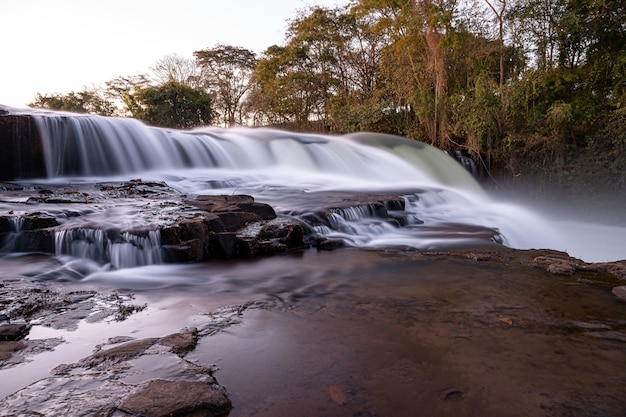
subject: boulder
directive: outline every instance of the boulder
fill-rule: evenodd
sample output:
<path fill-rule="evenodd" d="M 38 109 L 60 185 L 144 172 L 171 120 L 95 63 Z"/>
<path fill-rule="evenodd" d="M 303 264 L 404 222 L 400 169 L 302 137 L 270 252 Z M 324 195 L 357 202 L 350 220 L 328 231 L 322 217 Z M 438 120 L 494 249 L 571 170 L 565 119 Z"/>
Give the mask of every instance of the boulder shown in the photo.
<path fill-rule="evenodd" d="M 211 384 L 197 381 L 173 381 L 158 379 L 152 381 L 142 390 L 131 395 L 122 402 L 119 409 L 132 415 L 151 417 L 160 417 L 189 415 L 218 416 L 228 413 L 232 407 L 231 401 L 223 390 Z"/>

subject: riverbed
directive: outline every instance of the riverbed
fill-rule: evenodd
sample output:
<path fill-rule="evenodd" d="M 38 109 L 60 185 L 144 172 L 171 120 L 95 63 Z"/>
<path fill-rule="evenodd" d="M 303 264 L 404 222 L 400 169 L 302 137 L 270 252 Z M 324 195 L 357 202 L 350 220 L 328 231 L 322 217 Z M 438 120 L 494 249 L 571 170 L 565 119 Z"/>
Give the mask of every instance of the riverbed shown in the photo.
<path fill-rule="evenodd" d="M 122 321 L 77 319 L 76 326 L 57 329 L 45 325 L 45 318 L 34 324 L 27 339 L 62 338 L 62 343 L 55 348 L 27 357 L 21 364 L 2 368 L 2 397 L 0 415 L 41 412 L 52 416 L 65 402 L 80 414 L 80 405 L 70 400 L 75 393 L 98 388 L 94 380 L 64 390 L 64 377 L 50 372 L 58 365 L 75 363 L 115 337 L 144 338 L 162 336 L 191 326 L 202 330 L 197 346 L 185 356 L 185 361 L 215 370 L 214 375 L 225 388 L 234 405 L 229 416 L 414 416 L 418 412 L 434 416 L 546 416 L 587 415 L 622 416 L 626 405 L 621 388 L 626 381 L 626 308 L 609 290 L 621 281 L 605 273 L 579 271 L 572 275 L 553 275 L 532 261 L 546 253 L 499 248 L 440 252 L 346 249 L 329 252 L 312 250 L 264 259 L 153 266 L 89 274 L 79 281 L 63 280 L 52 283 L 57 288 L 133 294 L 132 304 L 146 306 Z M 183 379 L 177 359 L 146 354 L 131 361 L 132 369 L 123 372 L 120 381 L 131 386 L 156 378 Z M 1 259 L 2 267 L 13 279 L 27 281 L 54 262 L 44 257 L 29 260 Z M 219 320 L 217 331 L 202 332 Z"/>

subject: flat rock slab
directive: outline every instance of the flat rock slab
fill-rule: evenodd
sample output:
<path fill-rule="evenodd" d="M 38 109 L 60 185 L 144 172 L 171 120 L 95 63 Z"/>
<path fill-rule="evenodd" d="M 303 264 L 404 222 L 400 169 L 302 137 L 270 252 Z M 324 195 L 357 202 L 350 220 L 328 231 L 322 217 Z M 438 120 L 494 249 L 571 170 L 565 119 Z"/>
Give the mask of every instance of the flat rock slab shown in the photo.
<path fill-rule="evenodd" d="M 156 380 L 150 382 L 146 388 L 128 397 L 118 409 L 135 415 L 149 417 L 183 416 L 189 413 L 202 411 L 207 416 L 218 416 L 226 414 L 232 407 L 231 401 L 222 390 L 204 382 Z"/>

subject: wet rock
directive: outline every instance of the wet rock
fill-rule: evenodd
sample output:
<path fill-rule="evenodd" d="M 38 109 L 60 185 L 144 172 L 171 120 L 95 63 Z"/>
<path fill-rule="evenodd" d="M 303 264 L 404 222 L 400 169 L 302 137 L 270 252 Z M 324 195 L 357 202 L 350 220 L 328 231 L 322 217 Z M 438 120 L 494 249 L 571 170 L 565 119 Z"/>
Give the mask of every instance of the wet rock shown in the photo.
<path fill-rule="evenodd" d="M 0 327 L 0 341 L 15 341 L 19 340 L 23 338 L 27 335 L 29 330 L 29 326 L 25 324 L 2 324 Z"/>
<path fill-rule="evenodd" d="M 2 341 L 0 344 L 0 362 L 3 362 L 10 358 L 15 353 L 25 348 L 26 348 L 26 344 L 22 341 Z"/>
<path fill-rule="evenodd" d="M 612 288 L 612 292 L 617 298 L 619 300 L 623 302 L 626 302 L 626 285 L 624 286 L 619 286 Z"/>
<path fill-rule="evenodd" d="M 203 221 L 211 232 L 218 233 L 225 232 L 226 229 L 221 219 L 217 214 L 213 213 L 207 213 L 204 217 Z"/>
<path fill-rule="evenodd" d="M 587 332 L 586 334 L 589 336 L 602 339 L 621 342 L 626 342 L 626 333 L 615 331 L 605 331 L 603 332 Z"/>
<path fill-rule="evenodd" d="M 594 263 L 586 263 L 578 267 L 582 270 L 596 272 L 607 272 L 611 274 L 620 279 L 626 279 L 626 259 L 621 261 L 612 262 Z"/>
<path fill-rule="evenodd" d="M 162 260 L 167 263 L 180 263 L 198 261 L 198 253 L 202 253 L 200 243 L 198 239 L 175 245 L 161 245 L 161 252 Z"/>
<path fill-rule="evenodd" d="M 254 202 L 243 202 L 236 204 L 242 211 L 252 213 L 258 216 L 262 220 L 269 220 L 273 219 L 277 217 L 275 210 L 270 206 L 266 204 L 262 203 Z"/>
<path fill-rule="evenodd" d="M 194 218 L 181 220 L 175 226 L 161 228 L 161 238 L 165 259 L 177 262 L 197 261 L 213 259 L 247 258 L 285 252 L 297 247 L 302 247 L 302 243 L 292 244 L 297 240 L 297 236 L 291 232 L 292 226 L 286 225 L 284 231 L 280 233 L 274 232 L 273 236 L 258 237 L 258 231 L 267 224 L 266 220 L 276 220 L 276 214 L 273 208 L 266 204 L 255 202 L 251 196 L 243 195 L 201 195 L 193 199 L 184 199 L 188 212 L 194 214 Z M 286 235 L 293 236 L 289 243 L 285 242 Z M 280 239 L 280 242 L 271 242 L 270 239 Z M 251 234 L 250 230 L 255 228 L 257 232 Z"/>
<path fill-rule="evenodd" d="M 260 217 L 254 213 L 245 212 L 241 211 L 241 212 L 232 211 L 230 212 L 222 212 L 218 213 L 218 216 L 224 226 L 226 231 L 230 232 L 234 232 L 244 227 L 249 224 L 260 220 Z"/>
<path fill-rule="evenodd" d="M 0 342 L 0 367 L 5 367 L 18 365 L 26 361 L 28 357 L 47 351 L 51 351 L 57 346 L 64 342 L 62 338 L 49 338 L 47 339 L 27 340 Z"/>
<path fill-rule="evenodd" d="M 210 239 L 210 243 L 209 252 L 211 258 L 218 258 L 229 259 L 234 257 L 235 253 L 235 244 L 236 234 L 229 232 L 222 233 L 217 233 L 211 234 Z"/>
<path fill-rule="evenodd" d="M 290 251 L 303 248 L 307 246 L 304 240 L 305 234 L 305 228 L 299 222 L 284 218 L 279 218 L 262 223 L 255 223 L 239 231 L 236 236 L 235 245 L 235 254 L 239 257 L 267 256 L 286 253 Z"/>
<path fill-rule="evenodd" d="M 460 400 L 463 398 L 464 392 L 462 389 L 458 388 L 451 388 L 441 391 L 439 395 L 440 399 L 445 400 L 443 401 L 452 400 Z"/>
<path fill-rule="evenodd" d="M 202 218 L 182 221 L 179 225 L 180 235 L 180 240 L 188 246 L 188 257 L 187 261 L 200 261 L 208 258 L 209 254 L 208 250 L 209 246 L 209 229 Z"/>
<path fill-rule="evenodd" d="M 576 272 L 577 268 L 582 262 L 576 259 L 570 257 L 566 254 L 561 255 L 548 255 L 536 257 L 533 261 L 533 265 L 545 268 L 549 273 L 557 275 L 572 275 Z"/>
<path fill-rule="evenodd" d="M 162 338 L 159 343 L 164 346 L 170 347 L 170 351 L 180 356 L 183 356 L 194 349 L 198 341 L 198 331 L 195 327 L 194 328 L 186 329 L 178 333 L 171 334 Z"/>
<path fill-rule="evenodd" d="M 217 416 L 226 414 L 232 407 L 231 402 L 223 390 L 207 383 L 192 381 L 171 381 L 159 379 L 150 382 L 145 389 L 130 396 L 119 406 L 120 410 L 134 415 L 150 417 L 160 417 L 190 415 Z"/>
<path fill-rule="evenodd" d="M 319 250 L 326 250 L 330 251 L 345 247 L 345 241 L 337 239 L 317 238 L 315 243 L 315 247 Z"/>
<path fill-rule="evenodd" d="M 148 349 L 158 342 L 159 338 L 147 338 L 145 339 L 135 340 L 123 343 L 108 349 L 98 351 L 92 355 L 82 359 L 75 363 L 69 364 L 61 364 L 52 369 L 51 373 L 58 376 L 70 374 L 74 370 L 78 368 L 86 368 L 98 373 L 98 372 L 113 371 L 118 372 L 125 367 L 116 366 L 119 364 L 140 356 Z"/>
<path fill-rule="evenodd" d="M 55 239 L 54 232 L 49 229 L 41 229 L 39 230 L 26 230 L 22 232 L 16 237 L 13 248 L 13 251 L 20 252 L 36 252 L 55 253 Z"/>
<path fill-rule="evenodd" d="M 156 343 L 160 339 L 156 338 L 147 338 L 145 339 L 135 340 L 104 350 L 95 353 L 81 362 L 81 364 L 92 367 L 105 361 L 112 362 L 117 362 L 127 360 L 138 356 L 145 352 L 150 347 Z"/>
<path fill-rule="evenodd" d="M 204 211 L 216 213 L 234 211 L 244 211 L 236 205 L 243 203 L 254 203 L 254 197 L 247 195 L 199 195 L 192 199 L 185 199 L 184 202 L 199 209 Z"/>

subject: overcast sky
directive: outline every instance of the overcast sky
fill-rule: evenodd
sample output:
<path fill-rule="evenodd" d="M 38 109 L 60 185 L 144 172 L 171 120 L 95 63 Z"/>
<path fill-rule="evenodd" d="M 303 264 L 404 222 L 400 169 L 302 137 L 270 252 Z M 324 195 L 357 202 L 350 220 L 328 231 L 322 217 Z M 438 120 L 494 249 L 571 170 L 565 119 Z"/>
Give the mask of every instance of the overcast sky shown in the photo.
<path fill-rule="evenodd" d="M 35 94 L 66 93 L 101 84 L 115 77 L 147 73 L 161 57 L 175 53 L 191 59 L 194 51 L 222 44 L 243 47 L 259 53 L 271 45 L 283 43 L 288 20 L 296 17 L 298 11 L 311 5 L 346 6 L 348 0 L 56 0 L 0 0 L 0 104 L 16 107 L 24 107 L 35 98 Z"/>

